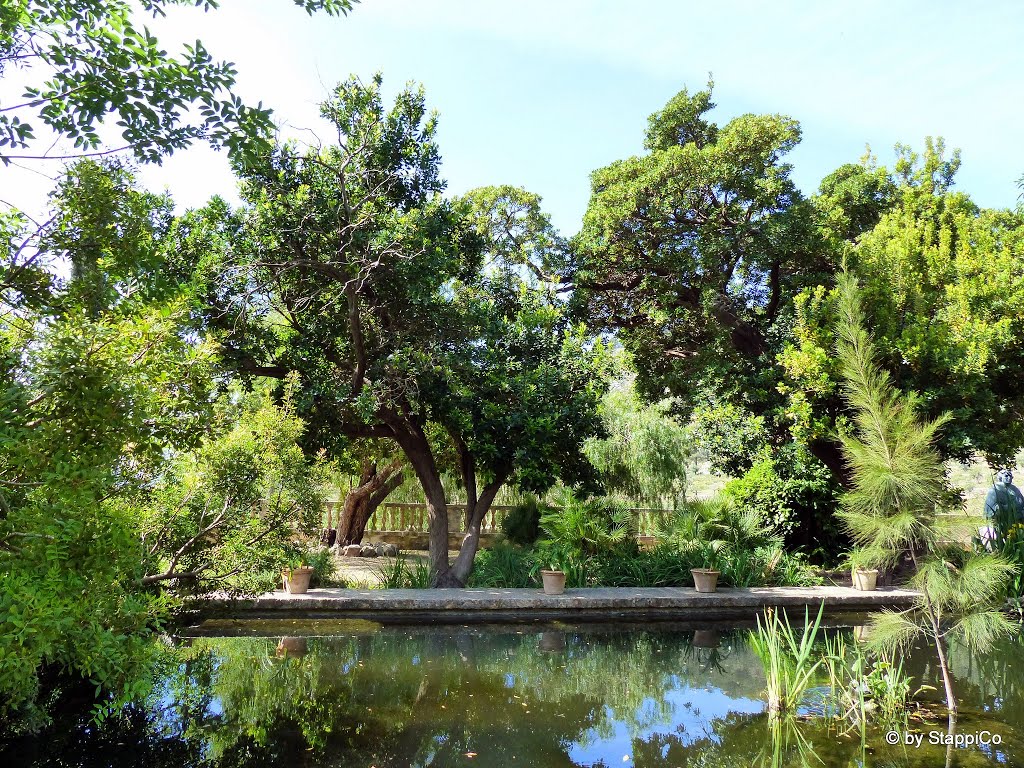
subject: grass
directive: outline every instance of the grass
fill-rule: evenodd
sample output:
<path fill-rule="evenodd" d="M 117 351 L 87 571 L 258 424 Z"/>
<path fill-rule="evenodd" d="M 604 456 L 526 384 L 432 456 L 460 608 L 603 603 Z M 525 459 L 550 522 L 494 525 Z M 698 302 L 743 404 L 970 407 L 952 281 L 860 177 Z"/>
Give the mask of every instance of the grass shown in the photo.
<path fill-rule="evenodd" d="M 371 570 L 379 582 L 379 588 L 386 589 L 399 589 L 404 588 L 421 589 L 428 588 L 431 582 L 429 564 L 422 559 L 417 558 L 411 561 L 404 555 L 400 554 L 393 558 L 385 558 Z"/>

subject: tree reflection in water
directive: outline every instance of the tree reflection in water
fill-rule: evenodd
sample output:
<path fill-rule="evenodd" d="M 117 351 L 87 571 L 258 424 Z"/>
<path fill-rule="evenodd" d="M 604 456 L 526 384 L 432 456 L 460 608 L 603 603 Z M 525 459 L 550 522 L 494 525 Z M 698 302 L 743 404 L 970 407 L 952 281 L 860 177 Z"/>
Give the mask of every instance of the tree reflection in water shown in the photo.
<path fill-rule="evenodd" d="M 152 699 L 95 728 L 72 707 L 45 735 L 0 747 L 0 758 L 18 754 L 17 765 L 129 766 L 228 768 L 247 766 L 515 766 L 626 765 L 649 766 L 918 766 L 946 764 L 945 747 L 889 748 L 878 731 L 844 736 L 822 719 L 769 719 L 760 698 L 765 682 L 759 663 L 747 647 L 745 631 L 614 631 L 562 626 L 518 629 L 424 628 L 321 637 L 309 635 L 293 631 L 274 637 L 198 637 L 178 642 Z M 954 655 L 954 669 L 964 682 L 965 710 L 958 727 L 961 732 L 987 724 L 1008 739 L 997 755 L 958 749 L 951 764 L 979 765 L 1020 760 L 1024 749 L 1009 727 L 1022 712 L 1020 648 L 987 662 Z"/>

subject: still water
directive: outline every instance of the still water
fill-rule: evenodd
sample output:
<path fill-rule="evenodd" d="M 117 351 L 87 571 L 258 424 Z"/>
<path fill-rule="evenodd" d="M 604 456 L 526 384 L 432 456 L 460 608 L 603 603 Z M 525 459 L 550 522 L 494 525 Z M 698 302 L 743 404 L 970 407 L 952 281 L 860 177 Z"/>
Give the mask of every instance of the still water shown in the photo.
<path fill-rule="evenodd" d="M 1024 766 L 1024 645 L 1016 640 L 981 658 L 953 648 L 952 661 L 962 708 L 955 730 L 962 736 L 989 733 L 988 743 L 956 747 L 930 743 L 948 737 L 945 718 L 913 719 L 906 726 L 912 745 L 888 745 L 883 728 L 861 729 L 827 721 L 809 705 L 799 718 L 781 723 L 770 721 L 763 704 L 764 673 L 747 643 L 748 629 L 711 626 L 699 629 L 655 624 L 639 627 L 547 625 L 488 627 L 382 627 L 364 622 L 286 622 L 219 623 L 173 641 L 150 697 L 97 725 L 90 720 L 88 702 L 59 714 L 46 732 L 0 745 L 0 766 L 127 766 L 227 768 L 237 766 L 662 766 Z M 915 685 L 940 687 L 931 654 L 919 650 L 905 661 Z M 919 696 L 939 696 L 926 688 Z"/>

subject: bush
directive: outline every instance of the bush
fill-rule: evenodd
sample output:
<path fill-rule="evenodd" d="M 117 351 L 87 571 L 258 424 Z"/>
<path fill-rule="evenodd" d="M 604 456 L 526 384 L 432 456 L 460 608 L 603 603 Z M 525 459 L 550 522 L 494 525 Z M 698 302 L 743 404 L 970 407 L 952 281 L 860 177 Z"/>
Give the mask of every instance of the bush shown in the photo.
<path fill-rule="evenodd" d="M 734 501 L 737 507 L 752 511 L 784 537 L 785 544 L 789 549 L 799 548 L 823 561 L 834 558 L 832 554 L 847 548 L 848 542 L 842 533 L 835 517 L 838 501 L 839 488 L 828 469 L 818 460 L 799 447 L 790 445 L 777 450 L 772 456 L 756 462 L 740 477 L 729 481 L 722 493 Z"/>
<path fill-rule="evenodd" d="M 528 588 L 538 586 L 535 571 L 536 558 L 532 552 L 500 541 L 495 547 L 483 550 L 477 554 L 474 568 L 467 586 L 499 588 Z"/>
<path fill-rule="evenodd" d="M 661 545 L 649 551 L 635 549 L 631 552 L 624 548 L 614 553 L 607 553 L 599 559 L 599 563 L 595 569 L 596 586 L 625 587 L 666 587 L 693 586 L 693 580 L 689 569 L 702 566 L 690 553 L 681 552 L 667 545 Z"/>
<path fill-rule="evenodd" d="M 346 586 L 345 581 L 337 576 L 337 565 L 333 554 L 328 547 L 317 547 L 307 551 L 304 557 L 305 563 L 313 567 L 314 571 L 310 583 L 310 587 L 335 586 Z"/>
<path fill-rule="evenodd" d="M 501 530 L 506 539 L 514 544 L 524 547 L 529 547 L 537 541 L 541 532 L 540 523 L 542 508 L 537 498 L 531 495 L 512 508 L 501 522 Z"/>
<path fill-rule="evenodd" d="M 404 555 L 400 554 L 393 558 L 386 558 L 372 570 L 379 580 L 381 589 L 423 589 L 431 587 L 431 577 L 429 564 L 422 560 L 418 559 L 412 564 L 411 569 L 407 564 L 409 559 Z"/>
<path fill-rule="evenodd" d="M 546 510 L 541 516 L 540 524 L 545 534 L 545 540 L 578 557 L 583 558 L 607 551 L 627 542 L 635 542 L 637 531 L 637 521 L 634 514 L 620 502 L 604 497 L 597 497 L 581 500 L 567 490 L 560 499 L 558 508 Z"/>

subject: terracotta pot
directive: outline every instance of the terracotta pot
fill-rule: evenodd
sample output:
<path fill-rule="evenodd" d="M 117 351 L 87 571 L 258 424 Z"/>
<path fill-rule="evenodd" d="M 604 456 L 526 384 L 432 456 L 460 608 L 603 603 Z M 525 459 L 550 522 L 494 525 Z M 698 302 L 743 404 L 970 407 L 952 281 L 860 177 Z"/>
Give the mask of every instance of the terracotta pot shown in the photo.
<path fill-rule="evenodd" d="M 566 640 L 565 633 L 561 631 L 545 631 L 541 633 L 539 644 L 539 650 L 543 652 L 560 652 L 565 650 L 566 646 Z"/>
<path fill-rule="evenodd" d="M 308 591 L 310 580 L 314 570 L 312 567 L 306 566 L 283 572 L 284 591 L 290 594 L 302 594 Z"/>
<path fill-rule="evenodd" d="M 853 587 L 858 590 L 863 591 L 875 591 L 877 583 L 878 570 L 874 569 L 867 570 L 861 569 L 855 569 L 853 572 Z"/>
<path fill-rule="evenodd" d="M 690 569 L 695 583 L 695 590 L 700 593 L 714 593 L 717 589 L 717 582 L 721 571 L 710 569 L 704 569 Z"/>
<path fill-rule="evenodd" d="M 308 651 L 308 639 L 305 637 L 282 637 L 277 647 L 277 655 L 280 657 L 289 656 L 299 658 L 304 657 Z"/>
<path fill-rule="evenodd" d="M 701 648 L 718 648 L 720 645 L 720 634 L 718 630 L 710 629 L 705 629 L 701 630 L 695 630 L 692 643 L 694 647 Z"/>
<path fill-rule="evenodd" d="M 566 574 L 562 571 L 541 569 L 541 573 L 544 593 L 550 595 L 556 595 L 563 594 L 565 588 Z"/>

